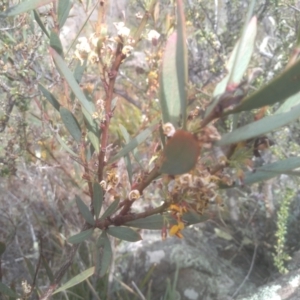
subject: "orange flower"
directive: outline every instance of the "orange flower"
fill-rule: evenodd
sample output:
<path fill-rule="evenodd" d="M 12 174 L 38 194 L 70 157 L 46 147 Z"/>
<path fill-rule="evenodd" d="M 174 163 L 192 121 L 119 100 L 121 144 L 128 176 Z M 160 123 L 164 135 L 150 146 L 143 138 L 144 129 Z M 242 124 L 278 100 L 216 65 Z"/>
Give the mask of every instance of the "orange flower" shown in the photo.
<path fill-rule="evenodd" d="M 176 235 L 177 237 L 182 238 L 183 236 L 181 232 L 184 228 L 184 223 L 182 221 L 178 221 L 178 224 L 174 225 L 170 228 L 170 233 L 169 231 L 170 236 Z"/>

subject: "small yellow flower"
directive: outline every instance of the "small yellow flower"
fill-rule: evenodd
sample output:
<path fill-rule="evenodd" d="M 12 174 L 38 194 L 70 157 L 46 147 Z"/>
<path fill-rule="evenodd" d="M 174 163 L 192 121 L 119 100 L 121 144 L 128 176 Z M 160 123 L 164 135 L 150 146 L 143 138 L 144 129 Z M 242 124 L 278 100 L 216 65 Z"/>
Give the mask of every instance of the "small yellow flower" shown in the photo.
<path fill-rule="evenodd" d="M 184 223 L 182 221 L 178 221 L 178 224 L 174 225 L 170 228 L 169 235 L 171 236 L 175 235 L 180 238 L 184 237 L 183 236 L 181 232 L 184 228 Z"/>

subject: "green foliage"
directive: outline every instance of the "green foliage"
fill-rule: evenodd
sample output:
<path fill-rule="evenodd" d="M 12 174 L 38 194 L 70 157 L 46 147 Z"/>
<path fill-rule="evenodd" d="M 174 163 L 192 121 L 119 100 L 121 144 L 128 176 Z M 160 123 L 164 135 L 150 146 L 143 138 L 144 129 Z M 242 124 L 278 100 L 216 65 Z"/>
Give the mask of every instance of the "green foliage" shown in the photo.
<path fill-rule="evenodd" d="M 15 106 L 20 121 L 7 145 L 1 147 L 1 176 L 16 175 L 16 158 L 25 150 L 31 155 L 33 163 L 47 164 L 60 168 L 72 183 L 72 188 L 66 192 L 66 199 L 75 194 L 77 208 L 84 221 L 81 232 L 53 244 L 58 248 L 66 242 L 72 244 L 67 264 L 60 267 L 63 274 L 70 268 L 80 243 L 87 249 L 94 248 L 93 260 L 87 257 L 89 250 L 80 253 L 85 266 L 92 261 L 95 265 L 82 272 L 81 263 L 74 264 L 68 275 L 70 279 L 52 294 L 67 291 L 83 297 L 96 294 L 94 287 L 107 287 L 109 270 L 113 259 L 114 238 L 135 243 L 143 238 L 139 232 L 130 228 L 160 230 L 164 238 L 168 230 L 179 238 L 185 226 L 208 220 L 207 209 L 211 199 L 218 199 L 218 186 L 234 186 L 233 181 L 248 185 L 269 179 L 281 174 L 299 175 L 297 169 L 300 165 L 299 157 L 290 157 L 258 167 L 254 172 L 246 171 L 250 164 L 246 161 L 250 152 L 247 142 L 291 123 L 300 117 L 300 105 L 296 95 L 299 91 L 299 61 L 295 55 L 282 73 L 252 93 L 252 78 L 247 72 L 257 61 L 252 61 L 257 29 L 257 17 L 253 16 L 255 1 L 251 2 L 240 39 L 236 43 L 228 60 L 220 54 L 221 45 L 216 52 L 226 66 L 228 72 L 207 96 L 212 102 L 208 106 L 198 95 L 202 87 L 188 83 L 188 28 L 182 0 L 176 0 L 176 17 L 173 3 L 168 3 L 174 12 L 163 12 L 166 21 L 160 20 L 158 1 L 144 1 L 144 14 L 132 34 L 128 27 L 137 25 L 116 23 L 115 30 L 108 29 L 104 16 L 107 3 L 100 3 L 97 23 L 90 22 L 90 18 L 97 5 L 90 9 L 84 6 L 87 17 L 73 40 L 64 42 L 62 31 L 70 14 L 73 2 L 60 0 L 50 13 L 54 24 L 48 25 L 40 8 L 51 1 L 27 0 L 0 13 L 0 21 L 11 22 L 23 15 L 28 22 L 27 27 L 14 36 L 11 30 L 3 30 L 1 61 L 3 79 L 0 84 L 7 102 L 4 113 L 0 117 L 0 130 L 5 131 Z M 278 213 L 278 227 L 274 261 L 280 272 L 285 272 L 284 263 L 288 257 L 284 250 L 288 209 L 293 195 L 288 191 Z M 176 289 L 179 267 L 177 267 L 173 283 L 168 281 L 164 299 L 175 299 L 180 297 Z M 130 69 L 132 51 L 146 54 L 147 67 L 135 65 Z M 34 145 L 51 138 L 48 149 L 51 159 L 38 155 Z M 203 43 L 217 43 L 217 37 L 211 34 L 207 28 L 201 28 L 199 35 Z M 65 222 L 65 215 L 53 235 L 60 237 L 71 234 L 69 229 L 63 234 L 58 230 L 79 222 Z M 45 258 L 41 256 L 41 262 L 46 271 L 47 280 L 57 280 Z M 29 273 L 34 281 L 39 271 L 28 258 L 24 258 Z M 6 296 L 17 297 L 7 285 L 1 284 L 0 289 Z M 267 105 L 269 116 L 258 116 L 257 109 Z M 193 110 L 189 92 L 191 86 L 198 106 Z M 149 197 L 160 198 L 152 207 L 145 204 Z M 151 35 L 149 28 L 155 28 L 166 35 Z M 85 37 L 89 23 L 94 31 L 89 37 Z M 160 188 L 149 191 L 156 179 Z M 115 101 L 120 96 L 127 100 L 126 104 Z M 35 284 L 34 292 L 40 293 L 39 285 Z M 139 202 L 139 210 L 135 211 L 133 204 Z M 39 63 L 34 62 L 40 52 Z M 30 119 L 31 130 L 26 130 Z M 173 126 L 168 132 L 166 124 Z M 93 274 L 99 276 L 94 281 Z M 45 294 L 52 292 L 50 287 Z M 206 17 L 199 13 L 200 18 Z"/>

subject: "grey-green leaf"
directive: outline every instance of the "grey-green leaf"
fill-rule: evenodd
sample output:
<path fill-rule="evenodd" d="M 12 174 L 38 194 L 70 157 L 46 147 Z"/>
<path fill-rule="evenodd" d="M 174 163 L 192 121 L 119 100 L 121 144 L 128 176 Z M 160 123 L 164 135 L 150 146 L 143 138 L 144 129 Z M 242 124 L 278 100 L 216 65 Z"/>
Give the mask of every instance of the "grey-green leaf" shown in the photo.
<path fill-rule="evenodd" d="M 59 103 L 52 93 L 48 91 L 45 87 L 40 84 L 38 84 L 39 89 L 43 94 L 47 100 L 48 100 L 50 104 L 52 104 L 54 108 L 55 108 L 58 112 L 60 108 L 60 104 Z"/>
<path fill-rule="evenodd" d="M 300 75 L 299 77 L 300 69 L 300 59 L 297 62 L 275 78 L 268 84 L 254 93 L 247 97 L 233 110 L 229 113 L 233 113 L 243 111 L 247 111 L 253 109 L 262 107 L 268 105 L 272 105 L 278 102 L 284 101 L 284 100 L 300 91 Z"/>
<path fill-rule="evenodd" d="M 63 51 L 63 47 L 59 37 L 57 33 L 53 30 L 51 30 L 50 37 L 50 46 L 54 49 L 55 49 L 56 52 L 63 57 L 64 56 Z"/>
<path fill-rule="evenodd" d="M 63 148 L 65 150 L 71 154 L 72 155 L 76 157 L 78 157 L 78 155 L 69 147 L 67 145 L 63 140 L 57 132 L 56 137 L 57 139 L 60 144 Z"/>
<path fill-rule="evenodd" d="M 100 252 L 98 257 L 97 257 L 99 264 L 97 264 L 96 269 L 96 275 L 97 273 L 101 277 L 105 275 L 111 263 L 112 257 L 112 250 L 110 242 L 108 237 L 105 231 L 102 231 L 102 232 L 97 242 L 97 246 L 100 248 Z"/>
<path fill-rule="evenodd" d="M 0 12 L 0 17 L 4 17 L 15 16 L 29 11 L 45 5 L 52 2 L 54 0 L 26 0 L 28 1 L 24 1 L 17 5 L 10 7 L 5 11 L 1 13 Z"/>
<path fill-rule="evenodd" d="M 39 13 L 35 10 L 33 10 L 34 16 L 35 19 L 38 24 L 42 30 L 46 35 L 49 39 L 50 37 L 50 36 L 47 30 L 44 25 L 44 24 L 40 18 Z"/>
<path fill-rule="evenodd" d="M 116 200 L 111 203 L 111 204 L 103 214 L 100 218 L 100 220 L 104 220 L 106 218 L 110 216 L 117 211 L 120 200 L 121 199 L 116 199 Z"/>
<path fill-rule="evenodd" d="M 74 277 L 64 284 L 59 288 L 52 293 L 55 294 L 59 292 L 64 291 L 84 281 L 94 274 L 95 270 L 95 267 L 92 267 L 82 272 Z"/>
<path fill-rule="evenodd" d="M 98 152 L 99 154 L 100 148 L 100 140 L 93 131 L 89 131 L 87 135 L 87 136 L 89 140 L 93 146 L 97 154 Z"/>
<path fill-rule="evenodd" d="M 300 105 L 298 105 L 288 112 L 265 117 L 264 118 L 249 124 L 248 124 L 222 136 L 221 140 L 217 141 L 216 145 L 220 146 L 223 145 L 227 145 L 235 143 L 249 139 L 269 132 L 281 127 L 297 119 L 300 115 Z"/>
<path fill-rule="evenodd" d="M 274 163 L 268 164 L 261 167 L 257 168 L 255 172 L 247 172 L 245 173 L 244 184 L 248 185 L 270 179 L 279 175 L 295 169 L 300 167 L 300 157 L 291 157 L 284 160 L 278 161 Z"/>
<path fill-rule="evenodd" d="M 177 76 L 178 86 L 180 98 L 180 117 L 183 122 L 182 128 L 186 130 L 186 120 L 187 98 L 187 94 L 188 72 L 188 56 L 187 47 L 186 28 L 186 24 L 183 4 L 183 0 L 177 0 L 177 30 L 176 53 L 176 62 Z"/>
<path fill-rule="evenodd" d="M 177 71 L 176 58 L 177 32 L 174 32 L 168 39 L 163 58 L 162 65 L 162 69 L 160 77 L 160 94 L 159 98 L 162 112 L 163 123 L 171 122 L 175 127 L 178 127 L 180 122 L 180 115 L 183 108 L 181 107 L 183 102 L 181 101 L 180 96 L 178 77 Z"/>
<path fill-rule="evenodd" d="M 126 227 L 108 227 L 107 231 L 106 229 L 107 234 L 111 235 L 122 240 L 128 241 L 130 242 L 134 242 L 138 241 L 142 239 L 140 235 L 137 232 L 130 228 Z"/>
<path fill-rule="evenodd" d="M 81 104 L 91 116 L 93 114 L 95 110 L 93 103 L 87 100 L 84 94 L 80 88 L 74 77 L 72 73 L 69 69 L 62 57 L 57 53 L 54 49 L 50 48 L 50 53 L 54 60 L 57 68 L 64 77 L 68 83 L 73 92 Z"/>
<path fill-rule="evenodd" d="M 116 161 L 120 158 L 126 155 L 134 149 L 140 144 L 146 140 L 152 133 L 155 128 L 157 128 L 157 124 L 153 124 L 155 125 L 150 126 L 146 129 L 139 133 L 136 137 L 131 139 L 129 143 L 124 146 L 122 150 L 119 151 L 115 156 L 110 159 L 109 159 L 108 163 L 112 163 Z"/>
<path fill-rule="evenodd" d="M 68 242 L 74 244 L 80 243 L 92 236 L 93 232 L 93 231 L 92 227 L 91 229 L 86 230 L 74 235 L 69 238 L 68 237 Z"/>
<path fill-rule="evenodd" d="M 64 24 L 68 17 L 70 10 L 72 6 L 72 4 L 70 0 L 59 0 L 58 3 L 58 10 L 57 8 L 58 14 L 58 19 L 59 27 L 62 28 Z"/>
<path fill-rule="evenodd" d="M 86 205 L 81 199 L 78 195 L 75 196 L 76 200 L 76 203 L 81 214 L 84 218 L 90 225 L 94 225 L 95 223 L 94 217 L 93 216 L 89 209 Z"/>
<path fill-rule="evenodd" d="M 59 109 L 62 120 L 67 129 L 74 139 L 78 142 L 80 142 L 81 138 L 81 131 L 80 126 L 78 122 L 72 113 L 67 109 L 63 107 L 59 107 L 61 108 Z"/>
<path fill-rule="evenodd" d="M 164 215 L 158 214 L 160 215 L 156 215 L 148 216 L 148 217 L 135 220 L 125 223 L 124 226 L 128 226 L 143 229 L 156 230 L 160 230 L 166 224 L 165 219 L 166 221 L 166 216 Z"/>
<path fill-rule="evenodd" d="M 18 298 L 18 295 L 10 288 L 6 285 L 0 281 L 0 294 L 6 295 L 13 298 L 13 299 Z"/>
<path fill-rule="evenodd" d="M 93 201 L 94 213 L 97 220 L 98 218 L 102 207 L 103 197 L 103 190 L 102 188 L 98 182 L 94 182 L 93 187 Z"/>

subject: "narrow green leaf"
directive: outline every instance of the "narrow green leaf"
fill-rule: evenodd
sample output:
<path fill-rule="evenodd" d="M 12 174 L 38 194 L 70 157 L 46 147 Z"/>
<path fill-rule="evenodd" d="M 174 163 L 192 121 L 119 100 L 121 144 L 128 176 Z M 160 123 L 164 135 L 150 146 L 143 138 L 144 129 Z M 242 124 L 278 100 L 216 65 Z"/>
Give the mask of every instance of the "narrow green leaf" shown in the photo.
<path fill-rule="evenodd" d="M 39 89 L 52 106 L 58 111 L 59 111 L 60 107 L 60 105 L 56 98 L 54 97 L 52 93 L 48 91 L 45 87 L 40 84 L 38 84 Z"/>
<path fill-rule="evenodd" d="M 181 113 L 184 108 L 182 107 L 183 101 L 181 101 L 180 94 L 177 69 L 176 51 L 177 41 L 177 32 L 174 32 L 169 38 L 167 42 L 163 58 L 162 65 L 162 69 L 160 77 L 160 97 L 159 97 L 162 113 L 163 122 L 165 123 L 170 122 L 177 128 L 179 125 L 181 117 Z"/>
<path fill-rule="evenodd" d="M 52 2 L 52 0 L 26 0 L 28 1 L 24 1 L 17 5 L 10 7 L 5 11 L 1 13 L 0 12 L 0 17 L 6 17 L 15 16 L 29 11 L 45 5 Z"/>
<path fill-rule="evenodd" d="M 68 83 L 73 92 L 81 104 L 91 116 L 95 110 L 93 103 L 87 100 L 84 94 L 80 88 L 73 75 L 71 71 L 70 71 L 62 57 L 57 53 L 54 49 L 50 48 L 50 53 L 54 60 L 57 68 L 64 77 Z"/>
<path fill-rule="evenodd" d="M 135 220 L 125 223 L 124 226 L 128 226 L 143 229 L 156 230 L 160 230 L 166 224 L 165 222 L 166 218 L 165 215 L 164 215 L 158 214 L 160 215 L 155 215 L 149 216 L 145 218 Z"/>
<path fill-rule="evenodd" d="M 63 51 L 63 47 L 59 37 L 57 33 L 53 30 L 51 30 L 50 37 L 50 45 L 59 55 L 63 57 L 64 56 Z"/>
<path fill-rule="evenodd" d="M 240 40 L 236 43 L 229 60 L 226 66 L 228 73 L 217 85 L 214 91 L 213 96 L 215 97 L 214 101 L 210 104 L 205 113 L 205 117 L 211 112 L 219 100 L 218 96 L 222 95 L 225 91 L 228 84 L 230 84 L 229 80 L 236 85 L 240 83 L 247 68 L 251 58 L 253 52 L 256 34 L 257 28 L 257 22 L 256 17 L 253 17 L 248 25 L 248 19 L 243 32 L 243 34 Z"/>
<path fill-rule="evenodd" d="M 119 124 L 119 127 L 122 134 L 126 143 L 128 144 L 129 143 L 131 138 L 126 128 L 121 124 Z"/>
<path fill-rule="evenodd" d="M 246 71 L 252 55 L 254 47 L 256 34 L 257 30 L 257 20 L 256 16 L 252 17 L 251 21 L 249 22 L 252 13 L 250 10 L 250 16 L 248 11 L 248 17 L 246 20 L 247 24 L 245 24 L 244 30 L 241 38 L 239 42 L 233 66 L 228 83 L 231 84 L 238 84 L 240 83 L 245 72 Z M 252 1 L 252 9 L 254 9 L 253 5 L 255 1 Z"/>
<path fill-rule="evenodd" d="M 264 117 L 264 118 L 244 126 L 222 136 L 221 140 L 217 141 L 216 145 L 220 146 L 223 145 L 227 145 L 235 143 L 249 139 L 269 132 L 288 124 L 300 116 L 300 105 L 297 105 L 290 111 L 286 113 L 277 114 L 270 116 Z"/>
<path fill-rule="evenodd" d="M 279 175 L 295 169 L 300 167 L 300 157 L 291 157 L 284 160 L 278 161 L 274 163 L 268 164 L 261 167 L 257 168 L 255 172 L 246 172 L 245 174 L 245 178 L 243 183 L 247 185 L 250 185 L 254 183 L 259 182 L 270 179 Z"/>
<path fill-rule="evenodd" d="M 98 182 L 94 182 L 93 187 L 93 201 L 94 213 L 97 220 L 98 218 L 102 207 L 103 199 L 103 190 L 99 183 Z"/>
<path fill-rule="evenodd" d="M 78 122 L 72 113 L 67 109 L 63 107 L 59 107 L 61 108 L 59 109 L 62 120 L 67 129 L 74 139 L 78 142 L 80 142 L 81 138 L 81 131 L 80 126 Z"/>
<path fill-rule="evenodd" d="M 87 136 L 89 140 L 93 146 L 97 154 L 99 153 L 100 149 L 100 141 L 99 137 L 96 136 L 94 132 L 90 131 L 89 131 L 87 135 Z"/>
<path fill-rule="evenodd" d="M 281 106 L 276 110 L 275 114 L 283 113 L 287 112 L 297 105 L 300 104 L 300 93 L 296 93 L 296 94 L 292 96 L 285 100 Z"/>
<path fill-rule="evenodd" d="M 247 97 L 242 101 L 242 103 L 229 113 L 233 113 L 243 111 L 247 111 L 253 109 L 262 107 L 268 105 L 272 105 L 278 102 L 284 101 L 284 100 L 300 91 L 300 75 L 299 77 L 300 69 L 300 59 L 297 62 L 275 78 L 268 84 L 266 86 Z"/>
<path fill-rule="evenodd" d="M 43 255 L 42 259 L 42 263 L 46 271 L 47 276 L 50 282 L 53 282 L 54 278 L 54 276 L 50 267 L 47 261 Z"/>
<path fill-rule="evenodd" d="M 190 211 L 186 213 L 182 216 L 182 218 L 186 223 L 188 225 L 196 224 L 204 222 L 208 220 L 209 218 L 209 216 L 204 214 L 202 215 L 199 214 L 195 212 L 191 211 Z"/>
<path fill-rule="evenodd" d="M 80 63 L 82 62 L 78 61 L 74 71 L 74 77 L 77 82 L 77 83 L 81 83 L 80 82 L 83 76 L 85 69 L 87 65 L 87 59 L 85 59 L 82 64 Z"/>
<path fill-rule="evenodd" d="M 76 157 L 78 157 L 78 155 L 70 149 L 59 135 L 57 132 L 56 137 L 57 139 L 60 144 L 63 148 L 65 150 L 71 154 L 72 155 Z"/>
<path fill-rule="evenodd" d="M 110 164 L 116 161 L 120 158 L 126 155 L 134 149 L 140 144 L 146 140 L 151 134 L 156 127 L 157 129 L 157 123 L 153 125 L 144 130 L 140 133 L 134 138 L 131 139 L 129 143 L 125 145 L 123 149 L 108 161 Z"/>
<path fill-rule="evenodd" d="M 120 200 L 121 199 L 116 199 L 116 200 L 111 203 L 111 204 L 103 214 L 100 218 L 100 220 L 104 220 L 106 218 L 110 216 L 117 211 Z"/>
<path fill-rule="evenodd" d="M 58 10 L 57 8 L 58 14 L 58 20 L 59 28 L 61 29 L 65 23 L 66 19 L 67 20 L 70 10 L 72 6 L 72 4 L 70 0 L 59 0 L 58 3 Z"/>
<path fill-rule="evenodd" d="M 64 291 L 84 281 L 94 274 L 95 268 L 96 267 L 92 267 L 82 272 L 74 277 L 66 283 L 62 285 L 62 286 L 53 292 L 53 294 L 55 294 L 59 292 Z"/>
<path fill-rule="evenodd" d="M 102 232 L 97 242 L 97 246 L 100 248 L 99 257 L 97 257 L 99 262 L 99 266 L 97 266 L 97 268 L 96 273 L 101 277 L 103 277 L 106 273 L 108 269 L 111 264 L 112 256 L 112 250 L 110 242 L 108 237 L 105 231 L 102 231 Z"/>
<path fill-rule="evenodd" d="M 163 151 L 163 160 L 162 164 L 160 168 L 160 172 L 164 174 L 174 175 L 183 174 L 189 172 L 193 168 L 194 168 L 197 162 L 199 154 L 199 146 L 197 141 L 192 134 L 186 131 L 182 130 L 177 130 L 172 138 L 167 142 L 166 146 Z"/>
<path fill-rule="evenodd" d="M 50 37 L 50 36 L 47 30 L 44 25 L 44 24 L 40 18 L 39 13 L 35 10 L 33 10 L 34 16 L 35 19 L 38 24 L 42 30 L 46 35 L 49 39 Z"/>
<path fill-rule="evenodd" d="M 187 44 L 186 32 L 185 23 L 186 25 L 183 4 L 183 0 L 177 0 L 177 30 L 176 53 L 176 60 L 177 78 L 179 91 L 180 103 L 180 118 L 182 118 L 183 124 L 183 129 L 186 129 L 186 120 L 187 98 L 187 93 L 188 71 L 188 59 L 187 48 L 186 44 Z"/>
<path fill-rule="evenodd" d="M 138 233 L 132 229 L 127 227 L 108 227 L 106 231 L 107 233 L 108 234 L 125 241 L 134 242 L 141 240 L 143 240 L 142 239 L 139 233 Z"/>
<path fill-rule="evenodd" d="M 0 241 L 0 256 L 5 252 L 6 248 L 6 244 L 5 243 Z"/>
<path fill-rule="evenodd" d="M 133 174 L 132 165 L 130 157 L 130 155 L 126 155 L 124 158 L 127 171 L 128 175 L 128 177 L 130 185 L 132 185 L 132 180 Z"/>
<path fill-rule="evenodd" d="M 81 199 L 78 195 L 75 196 L 76 200 L 76 203 L 81 214 L 84 218 L 90 225 L 94 225 L 95 223 L 94 217 L 93 216 L 89 209 L 86 205 Z"/>
<path fill-rule="evenodd" d="M 9 287 L 0 281 L 0 294 L 3 294 L 13 298 L 18 298 L 18 295 Z"/>
<path fill-rule="evenodd" d="M 68 237 L 68 242 L 72 244 L 75 244 L 80 243 L 92 236 L 93 232 L 93 231 L 92 227 L 91 229 L 86 230 L 74 235 L 69 238 Z"/>

